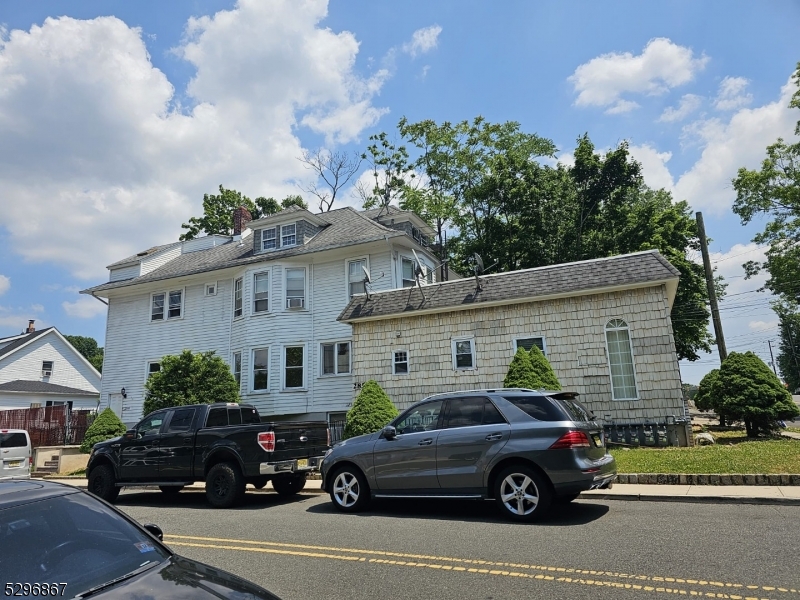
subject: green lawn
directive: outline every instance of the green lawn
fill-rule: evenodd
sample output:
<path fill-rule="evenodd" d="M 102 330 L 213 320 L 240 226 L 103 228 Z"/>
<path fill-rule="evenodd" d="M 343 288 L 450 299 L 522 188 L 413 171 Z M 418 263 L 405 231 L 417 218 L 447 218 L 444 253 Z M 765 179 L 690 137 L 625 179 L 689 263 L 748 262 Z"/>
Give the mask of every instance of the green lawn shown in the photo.
<path fill-rule="evenodd" d="M 710 446 L 655 448 L 639 448 L 627 450 L 613 448 L 609 451 L 616 458 L 619 473 L 663 473 L 706 474 L 710 473 L 729 474 L 800 474 L 800 440 L 772 439 L 748 440 L 743 431 L 709 431 L 717 439 L 717 444 Z"/>

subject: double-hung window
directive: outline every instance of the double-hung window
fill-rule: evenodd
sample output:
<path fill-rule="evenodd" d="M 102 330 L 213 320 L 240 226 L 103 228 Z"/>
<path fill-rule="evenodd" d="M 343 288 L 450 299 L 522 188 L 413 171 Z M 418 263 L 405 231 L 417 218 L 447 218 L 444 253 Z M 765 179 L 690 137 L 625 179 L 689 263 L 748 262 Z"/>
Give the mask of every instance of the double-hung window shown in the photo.
<path fill-rule="evenodd" d="M 474 339 L 453 339 L 451 343 L 453 366 L 454 370 L 471 370 L 476 368 L 475 353 Z"/>
<path fill-rule="evenodd" d="M 252 384 L 253 391 L 268 389 L 269 350 L 265 348 L 263 349 L 257 349 L 253 351 Z"/>
<path fill-rule="evenodd" d="M 284 359 L 284 389 L 295 389 L 304 388 L 304 346 L 289 346 L 284 349 L 285 354 Z"/>
<path fill-rule="evenodd" d="M 241 317 L 243 312 L 243 278 L 237 278 L 234 283 L 234 317 Z"/>
<path fill-rule="evenodd" d="M 151 321 L 162 321 L 167 319 L 182 318 L 183 296 L 183 290 L 174 290 L 174 291 L 155 293 L 151 295 Z"/>
<path fill-rule="evenodd" d="M 337 375 L 350 373 L 351 368 L 350 363 L 350 342 L 338 342 L 336 343 L 322 344 L 322 375 Z"/>
<path fill-rule="evenodd" d="M 402 277 L 402 287 L 406 288 L 409 287 L 414 287 L 416 284 L 416 279 L 414 273 L 414 261 L 410 259 L 404 257 L 401 259 Z"/>
<path fill-rule="evenodd" d="M 182 291 L 170 291 L 169 295 L 168 318 L 180 318 L 182 315 L 182 300 L 183 296 Z"/>
<path fill-rule="evenodd" d="M 305 307 L 305 268 L 288 268 L 286 271 L 286 307 L 292 309 Z"/>
<path fill-rule="evenodd" d="M 262 249 L 265 250 L 275 249 L 277 247 L 277 243 L 276 228 L 271 228 L 262 230 Z"/>
<path fill-rule="evenodd" d="M 232 356 L 232 370 L 234 378 L 238 386 L 242 385 L 241 384 L 242 358 L 241 352 L 235 352 Z"/>
<path fill-rule="evenodd" d="M 165 293 L 157 293 L 151 295 L 151 321 L 164 320 L 165 316 L 164 303 L 165 305 Z"/>
<path fill-rule="evenodd" d="M 405 350 L 394 350 L 392 356 L 393 374 L 397 375 L 400 374 L 408 374 L 409 368 L 408 352 Z"/>
<path fill-rule="evenodd" d="M 291 224 L 289 225 L 283 225 L 281 228 L 281 246 L 291 246 L 296 245 L 296 224 Z"/>
<path fill-rule="evenodd" d="M 264 272 L 254 274 L 253 289 L 253 313 L 269 312 L 269 272 Z"/>
<path fill-rule="evenodd" d="M 613 400 L 636 400 L 638 396 L 628 323 L 621 319 L 612 319 L 605 325 L 605 332 L 608 351 L 608 360 L 611 373 L 612 394 Z"/>
<path fill-rule="evenodd" d="M 362 294 L 366 292 L 365 285 L 365 272 L 367 268 L 367 263 L 366 259 L 360 259 L 348 261 L 348 287 L 349 297 L 352 297 L 356 294 Z"/>

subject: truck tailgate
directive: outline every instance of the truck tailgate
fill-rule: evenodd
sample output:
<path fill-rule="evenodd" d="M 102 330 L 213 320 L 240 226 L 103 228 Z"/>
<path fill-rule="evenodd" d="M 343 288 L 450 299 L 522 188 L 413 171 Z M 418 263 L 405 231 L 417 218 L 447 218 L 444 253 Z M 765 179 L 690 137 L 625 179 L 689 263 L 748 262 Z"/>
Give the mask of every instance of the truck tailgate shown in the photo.
<path fill-rule="evenodd" d="M 271 460 L 278 461 L 305 458 L 324 455 L 328 447 L 328 428 L 325 422 L 280 422 L 272 424 L 276 439 L 276 445 Z"/>

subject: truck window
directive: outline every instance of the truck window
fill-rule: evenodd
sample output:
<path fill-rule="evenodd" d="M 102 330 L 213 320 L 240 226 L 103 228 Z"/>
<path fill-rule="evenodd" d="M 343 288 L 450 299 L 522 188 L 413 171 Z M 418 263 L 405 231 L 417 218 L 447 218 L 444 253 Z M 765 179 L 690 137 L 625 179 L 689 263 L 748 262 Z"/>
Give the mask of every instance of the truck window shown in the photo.
<path fill-rule="evenodd" d="M 211 427 L 228 426 L 228 418 L 227 409 L 224 407 L 211 408 L 207 417 L 206 427 Z"/>
<path fill-rule="evenodd" d="M 261 423 L 260 418 L 258 413 L 256 409 L 251 407 L 241 407 L 242 422 L 245 424 Z"/>
<path fill-rule="evenodd" d="M 228 421 L 230 425 L 238 425 L 242 423 L 241 410 L 237 407 L 235 408 L 228 408 Z"/>
<path fill-rule="evenodd" d="M 170 421 L 168 428 L 169 432 L 187 431 L 190 429 L 195 413 L 196 408 L 181 408 L 175 410 Z"/>

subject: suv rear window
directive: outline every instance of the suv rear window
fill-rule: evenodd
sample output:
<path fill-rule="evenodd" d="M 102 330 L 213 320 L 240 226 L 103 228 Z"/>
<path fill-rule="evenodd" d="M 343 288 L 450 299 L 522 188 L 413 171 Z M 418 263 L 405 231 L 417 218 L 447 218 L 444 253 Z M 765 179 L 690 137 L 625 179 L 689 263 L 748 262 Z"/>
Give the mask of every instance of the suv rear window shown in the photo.
<path fill-rule="evenodd" d="M 26 447 L 28 444 L 26 435 L 20 431 L 16 433 L 0 433 L 0 447 Z"/>
<path fill-rule="evenodd" d="M 568 398 L 559 398 L 556 400 L 567 412 L 567 413 L 573 421 L 585 422 L 594 420 L 593 419 L 590 411 L 577 400 Z"/>
<path fill-rule="evenodd" d="M 539 395 L 529 395 L 525 396 L 508 396 L 504 398 L 518 408 L 535 419 L 542 421 L 562 421 L 566 420 L 566 416 L 553 403 L 549 398 Z"/>

